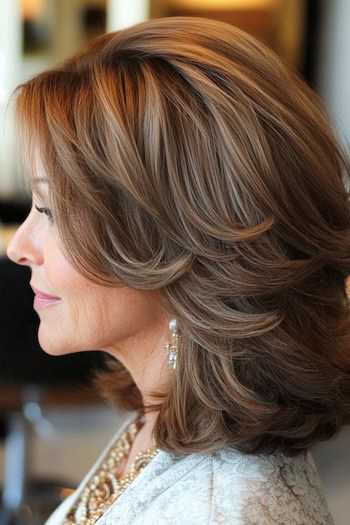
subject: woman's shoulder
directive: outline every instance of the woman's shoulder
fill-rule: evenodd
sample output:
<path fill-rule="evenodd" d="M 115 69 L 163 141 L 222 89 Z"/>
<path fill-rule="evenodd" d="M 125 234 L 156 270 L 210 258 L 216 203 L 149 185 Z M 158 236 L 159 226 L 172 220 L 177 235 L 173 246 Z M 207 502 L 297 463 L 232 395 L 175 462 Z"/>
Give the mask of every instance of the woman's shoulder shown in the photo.
<path fill-rule="evenodd" d="M 234 450 L 226 448 L 214 453 L 183 456 L 161 452 L 127 490 L 105 516 L 105 521 L 101 521 L 101 525 L 114 523 L 118 519 L 122 523 L 162 525 L 172 524 L 191 525 L 217 524 L 252 525 L 288 524 L 303 525 L 328 525 L 334 523 L 329 513 L 316 468 L 310 453 L 291 458 L 283 454 L 261 455 L 246 455 Z"/>
<path fill-rule="evenodd" d="M 318 471 L 310 451 L 305 451 L 296 456 L 288 456 L 282 452 L 278 452 L 270 454 L 249 454 L 243 453 L 231 448 L 224 448 L 216 452 L 204 456 L 207 463 L 211 465 L 214 477 L 216 473 L 221 477 L 226 475 L 236 479 L 246 479 L 250 482 L 271 483 L 283 479 L 284 484 L 287 486 L 296 482 L 297 479 L 299 483 L 310 481 L 312 479 L 320 486 Z"/>
<path fill-rule="evenodd" d="M 311 485 L 323 492 L 317 468 L 310 451 L 306 451 L 296 456 L 288 456 L 281 452 L 270 454 L 246 454 L 231 448 L 223 448 L 215 452 L 206 454 L 177 455 L 170 453 L 161 452 L 160 464 L 164 463 L 164 468 L 169 467 L 169 473 L 179 471 L 184 473 L 182 480 L 198 474 L 203 483 L 210 482 L 213 487 L 222 485 L 228 490 L 235 490 L 246 483 L 251 484 L 255 483 L 273 485 L 278 483 L 289 489 L 297 483 L 300 487 Z M 225 484 L 225 479 L 240 481 L 240 483 L 233 486 Z"/>
<path fill-rule="evenodd" d="M 221 515 L 228 516 L 233 506 L 238 512 L 237 520 L 231 523 L 257 524 L 262 525 L 275 524 L 333 524 L 332 519 L 328 509 L 323 487 L 311 453 L 308 451 L 294 457 L 287 456 L 283 453 L 277 453 L 268 455 L 258 454 L 245 454 L 229 449 L 223 449 L 207 458 L 212 462 L 212 472 L 211 487 L 213 492 L 211 513 L 219 518 L 214 522 L 220 523 Z"/>

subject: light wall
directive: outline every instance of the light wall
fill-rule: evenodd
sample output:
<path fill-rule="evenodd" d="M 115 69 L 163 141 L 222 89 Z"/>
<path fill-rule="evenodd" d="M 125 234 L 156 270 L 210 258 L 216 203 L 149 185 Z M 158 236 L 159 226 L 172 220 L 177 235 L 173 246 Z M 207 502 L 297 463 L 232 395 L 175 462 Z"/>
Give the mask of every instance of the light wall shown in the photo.
<path fill-rule="evenodd" d="M 16 190 L 16 181 L 13 175 L 15 170 L 14 153 L 14 147 L 13 118 L 11 109 L 8 105 L 10 95 L 19 81 L 21 54 L 21 42 L 20 5 L 19 0 L 1 0 L 0 31 L 0 191 L 2 195 L 9 195 Z"/>
<path fill-rule="evenodd" d="M 320 46 L 318 80 L 319 92 L 334 120 L 335 125 L 340 132 L 350 151 L 350 60 L 349 56 L 350 42 L 350 0 L 333 0 L 330 2 L 324 2 L 325 9 L 323 25 L 321 33 Z"/>
<path fill-rule="evenodd" d="M 107 31 L 111 31 L 125 28 L 139 22 L 145 21 L 149 18 L 150 10 L 150 0 L 108 0 L 107 5 Z"/>

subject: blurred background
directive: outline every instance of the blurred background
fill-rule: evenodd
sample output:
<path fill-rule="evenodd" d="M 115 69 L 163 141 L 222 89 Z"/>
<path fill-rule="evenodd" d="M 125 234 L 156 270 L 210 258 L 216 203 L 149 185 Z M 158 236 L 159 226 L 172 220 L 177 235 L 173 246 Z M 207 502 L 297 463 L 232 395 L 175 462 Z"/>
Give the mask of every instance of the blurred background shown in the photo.
<path fill-rule="evenodd" d="M 14 143 L 16 135 L 9 98 L 15 86 L 40 71 L 64 59 L 94 37 L 106 31 L 116 30 L 152 17 L 187 15 L 205 17 L 226 21 L 247 31 L 272 48 L 297 70 L 322 98 L 341 140 L 347 149 L 350 141 L 350 0 L 0 0 L 0 255 L 0 369 L 0 525 L 42 524 L 52 509 L 74 489 L 125 416 L 104 405 L 90 384 L 91 374 L 103 365 L 100 353 L 56 359 L 43 354 L 36 341 L 37 319 L 32 310 L 32 297 L 26 270 L 13 266 L 4 255 L 6 245 L 30 207 L 29 197 L 19 169 Z M 337 525 L 350 525 L 350 429 L 346 427 L 337 438 L 318 447 L 314 453 L 327 493 L 328 502 Z"/>

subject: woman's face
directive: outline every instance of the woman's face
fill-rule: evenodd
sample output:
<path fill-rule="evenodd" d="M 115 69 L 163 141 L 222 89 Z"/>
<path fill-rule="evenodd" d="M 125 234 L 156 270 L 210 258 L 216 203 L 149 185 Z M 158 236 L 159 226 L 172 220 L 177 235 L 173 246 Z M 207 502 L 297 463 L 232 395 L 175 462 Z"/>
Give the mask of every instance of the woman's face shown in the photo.
<path fill-rule="evenodd" d="M 35 293 L 34 307 L 39 315 L 40 323 L 38 336 L 41 347 L 48 353 L 54 355 L 64 354 L 84 350 L 102 349 L 122 359 L 123 349 L 130 343 L 137 347 L 151 341 L 163 337 L 169 316 L 152 293 L 133 289 L 128 287 L 107 287 L 94 283 L 79 273 L 66 258 L 61 248 L 55 224 L 46 213 L 45 202 L 40 201 L 34 191 L 32 209 L 26 220 L 17 231 L 8 248 L 8 256 L 16 263 L 29 266 L 32 272 L 30 283 Z"/>

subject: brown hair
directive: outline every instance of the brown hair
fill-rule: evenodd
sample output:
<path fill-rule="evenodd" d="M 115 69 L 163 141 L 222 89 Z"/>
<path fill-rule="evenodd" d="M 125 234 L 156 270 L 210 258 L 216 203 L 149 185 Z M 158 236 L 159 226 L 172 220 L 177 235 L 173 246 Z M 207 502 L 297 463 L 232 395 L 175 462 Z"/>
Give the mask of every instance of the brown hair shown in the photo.
<path fill-rule="evenodd" d="M 335 434 L 350 412 L 350 324 L 345 282 L 350 270 L 349 164 L 336 141 L 318 97 L 271 51 L 246 34 L 226 24 L 196 18 L 169 18 L 150 21 L 97 39 L 89 47 L 60 66 L 39 75 L 20 87 L 16 104 L 25 148 L 31 157 L 38 146 L 51 183 L 51 203 L 66 253 L 79 270 L 105 285 L 124 283 L 138 289 L 159 290 L 166 306 L 177 317 L 182 341 L 171 386 L 161 399 L 155 434 L 159 447 L 181 453 L 212 451 L 228 445 L 245 452 L 271 452 L 277 449 L 293 455 Z M 118 363 L 103 384 L 118 406 L 142 410 L 140 394 L 127 371 Z"/>

